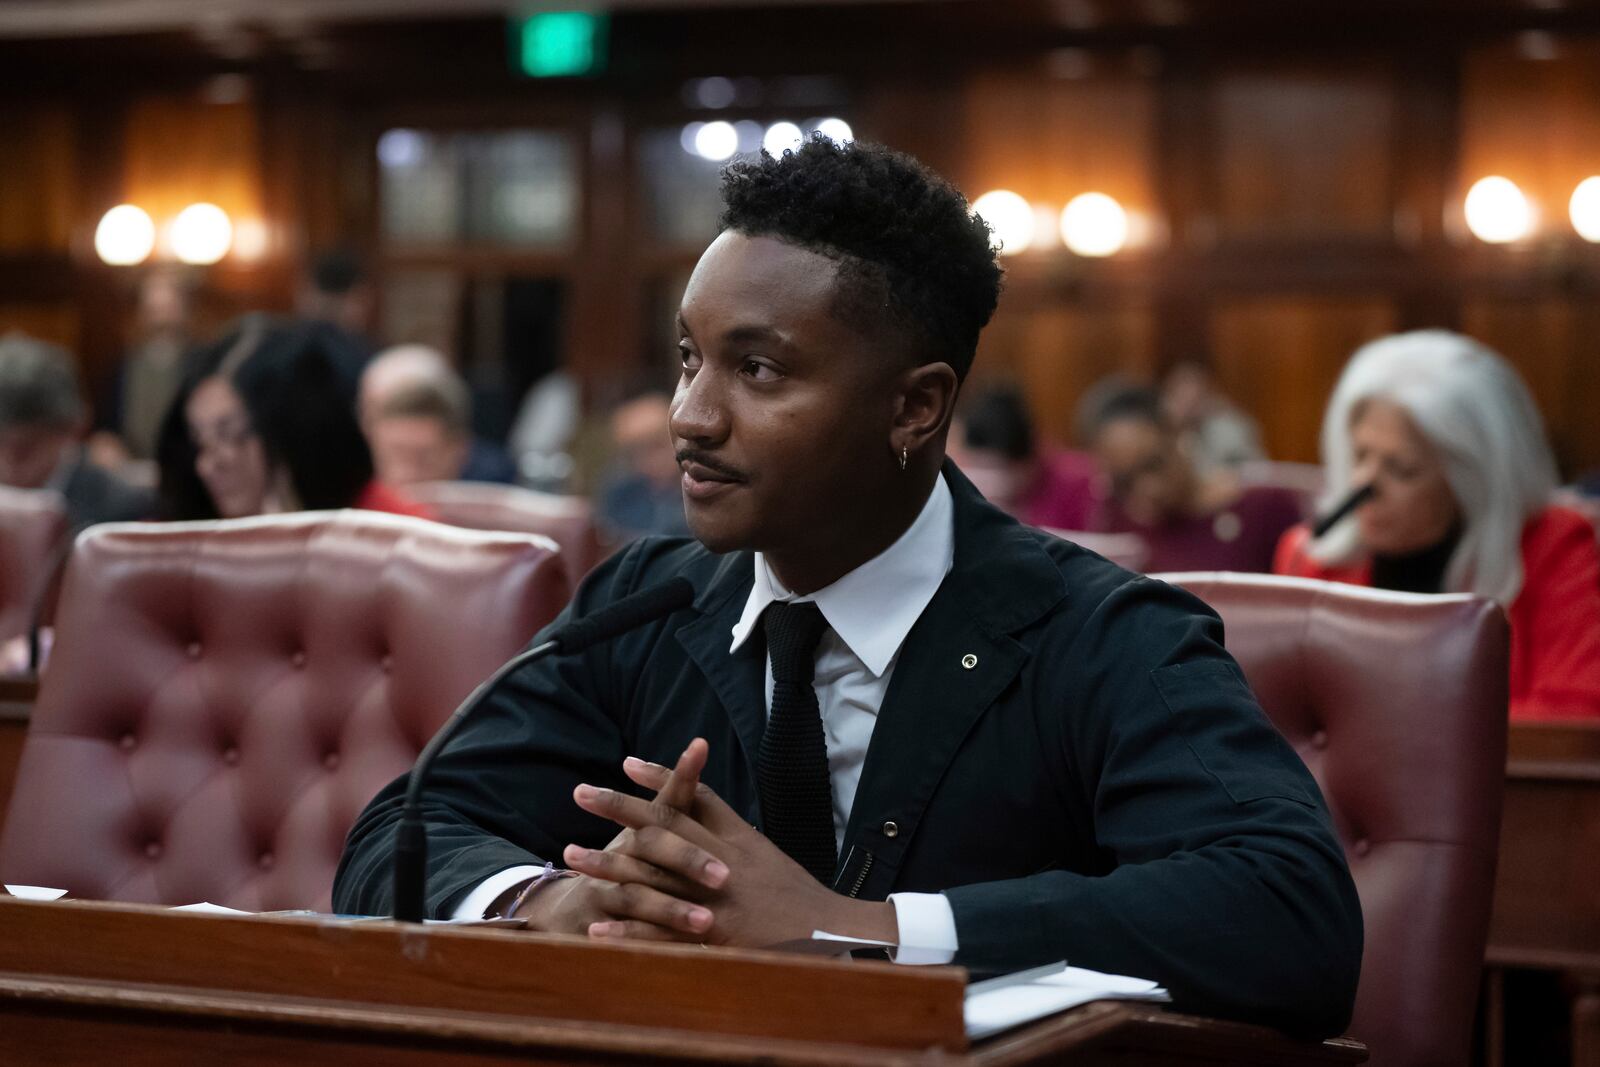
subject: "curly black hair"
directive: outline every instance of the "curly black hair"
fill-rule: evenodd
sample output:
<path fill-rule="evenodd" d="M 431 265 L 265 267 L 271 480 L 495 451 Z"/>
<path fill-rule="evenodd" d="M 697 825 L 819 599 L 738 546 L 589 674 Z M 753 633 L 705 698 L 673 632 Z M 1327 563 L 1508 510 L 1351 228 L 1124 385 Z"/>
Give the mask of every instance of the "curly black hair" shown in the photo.
<path fill-rule="evenodd" d="M 912 157 L 878 145 L 857 142 L 839 144 L 818 133 L 797 149 L 729 165 L 723 172 L 721 190 L 725 208 L 719 225 L 749 236 L 770 236 L 826 256 L 839 264 L 835 312 L 844 321 L 869 333 L 889 333 L 917 363 L 946 361 L 963 380 L 972 364 L 979 334 L 996 309 L 1002 277 L 987 223 L 970 212 L 962 193 Z"/>

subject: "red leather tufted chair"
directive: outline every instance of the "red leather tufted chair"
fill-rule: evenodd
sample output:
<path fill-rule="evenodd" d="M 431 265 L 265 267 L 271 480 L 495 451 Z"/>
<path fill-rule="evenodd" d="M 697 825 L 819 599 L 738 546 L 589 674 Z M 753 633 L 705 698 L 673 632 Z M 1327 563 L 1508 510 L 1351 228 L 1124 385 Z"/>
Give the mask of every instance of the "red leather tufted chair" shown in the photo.
<path fill-rule="evenodd" d="M 1454 1065 L 1467 1062 L 1490 913 L 1504 781 L 1508 706 L 1508 624 L 1497 604 L 1467 595 L 1425 596 L 1391 593 L 1302 579 L 1230 574 L 1168 574 L 1155 576 L 1188 589 L 1209 603 L 1225 622 L 1227 643 L 1272 721 L 1287 736 L 1315 776 L 1329 804 L 1360 895 L 1365 921 L 1365 953 L 1351 1034 L 1369 1045 L 1373 1065 Z"/>
<path fill-rule="evenodd" d="M 68 520 L 64 500 L 54 490 L 26 490 L 0 486 L 0 642 L 15 637 L 29 630 L 38 598 L 44 593 L 55 564 L 69 534 Z"/>
<path fill-rule="evenodd" d="M 544 538 L 461 530 L 422 520 L 359 510 L 215 522 L 99 526 L 81 536 L 69 566 L 57 618 L 56 646 L 42 681 L 0 846 L 0 881 L 67 888 L 74 896 L 176 905 L 204 901 L 251 910 L 330 907 L 332 878 L 348 828 L 376 791 L 406 768 L 461 698 L 557 613 L 569 595 L 565 571 Z"/>
<path fill-rule="evenodd" d="M 515 486 L 469 482 L 434 482 L 405 487 L 408 497 L 430 508 L 440 521 L 465 528 L 529 533 L 545 535 L 558 544 L 573 587 L 608 553 L 600 541 L 591 505 L 586 498 L 545 493 Z"/>

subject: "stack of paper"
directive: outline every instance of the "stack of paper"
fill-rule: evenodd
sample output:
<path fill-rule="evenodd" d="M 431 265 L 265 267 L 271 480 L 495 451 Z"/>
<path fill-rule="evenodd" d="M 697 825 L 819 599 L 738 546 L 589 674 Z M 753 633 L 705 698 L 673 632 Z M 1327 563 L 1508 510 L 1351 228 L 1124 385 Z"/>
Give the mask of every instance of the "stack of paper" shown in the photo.
<path fill-rule="evenodd" d="M 1171 1000 L 1166 990 L 1153 981 L 1104 973 L 1058 963 L 969 985 L 965 1001 L 965 1023 L 969 1038 L 976 1040 L 1094 1000 L 1115 999 L 1165 1002 Z"/>

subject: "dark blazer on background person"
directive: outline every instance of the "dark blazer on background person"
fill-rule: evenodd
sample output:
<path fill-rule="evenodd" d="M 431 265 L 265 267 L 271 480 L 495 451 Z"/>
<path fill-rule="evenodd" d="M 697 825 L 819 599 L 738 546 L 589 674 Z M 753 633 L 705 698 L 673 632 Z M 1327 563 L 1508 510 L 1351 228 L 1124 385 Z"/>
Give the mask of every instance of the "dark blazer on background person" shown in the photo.
<path fill-rule="evenodd" d="M 150 490 L 130 485 L 104 469 L 95 465 L 80 451 L 57 488 L 66 501 L 70 525 L 74 533 L 98 523 L 143 520 L 152 517 L 156 505 L 154 493 Z"/>
<path fill-rule="evenodd" d="M 1222 644 L 1222 623 L 1204 604 L 1181 590 L 1128 573 L 1088 551 L 1016 522 L 985 502 L 952 464 L 944 465 L 954 503 L 954 565 L 903 645 L 870 744 L 836 871 L 835 890 L 875 901 L 900 891 L 946 891 L 960 942 L 955 962 L 986 973 L 1055 961 L 1160 980 L 1183 1007 L 1320 1036 L 1340 1032 L 1348 1022 L 1359 971 L 1363 931 L 1357 895 L 1319 790 L 1302 763 L 1266 718 Z M 518 672 L 441 756 L 428 792 L 430 915 L 444 916 L 483 879 L 512 866 L 557 860 L 568 842 L 603 849 L 617 827 L 576 807 L 572 788 L 584 782 L 640 794 L 619 768 L 628 754 L 670 765 L 696 735 L 711 743 L 703 781 L 760 826 L 755 760 L 765 726 L 763 641 L 751 641 L 730 655 L 731 631 L 753 586 L 752 554 L 713 555 L 693 540 L 648 537 L 594 571 L 554 626 L 677 574 L 688 576 L 698 592 L 692 607 L 579 655 L 549 658 Z M 352 828 L 333 897 L 342 913 L 388 914 L 392 905 L 392 849 L 404 779 L 385 788 Z"/>

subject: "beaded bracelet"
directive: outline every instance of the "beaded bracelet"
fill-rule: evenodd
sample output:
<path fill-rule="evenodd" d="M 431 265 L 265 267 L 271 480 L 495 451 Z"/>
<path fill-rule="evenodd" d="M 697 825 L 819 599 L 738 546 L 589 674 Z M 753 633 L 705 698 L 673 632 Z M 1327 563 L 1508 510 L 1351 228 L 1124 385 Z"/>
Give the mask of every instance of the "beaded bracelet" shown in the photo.
<path fill-rule="evenodd" d="M 542 872 L 528 882 L 518 893 L 510 905 L 502 914 L 506 917 L 514 917 L 536 890 L 549 881 L 577 876 L 577 872 L 565 869 L 556 869 L 552 862 L 547 862 Z"/>

